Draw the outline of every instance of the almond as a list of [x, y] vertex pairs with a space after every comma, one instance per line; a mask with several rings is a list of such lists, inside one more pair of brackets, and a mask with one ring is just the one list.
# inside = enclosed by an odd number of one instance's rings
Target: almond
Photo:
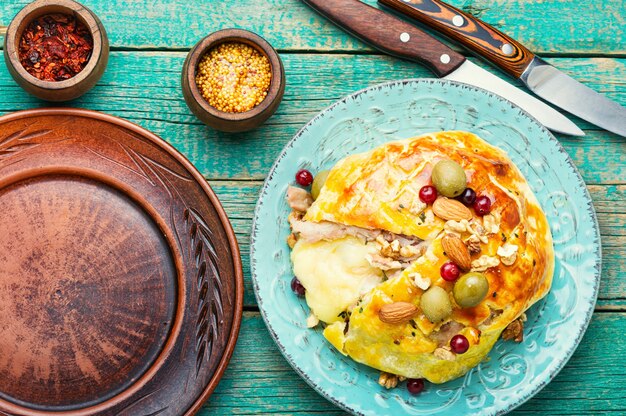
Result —
[[460, 202], [456, 200], [441, 197], [434, 201], [432, 208], [435, 215], [447, 221], [452, 220], [459, 221], [472, 219], [472, 214], [469, 208], [468, 208]]
[[469, 270], [471, 267], [471, 259], [468, 247], [466, 246], [460, 238], [456, 236], [451, 234], [447, 234], [441, 239], [442, 246], [447, 256], [456, 264], [463, 270]]
[[392, 324], [398, 324], [402, 323], [407, 322], [417, 314], [418, 308], [414, 305], [410, 303], [406, 302], [395, 302], [393, 303], [384, 305], [379, 311], [378, 315], [380, 320], [385, 323]]

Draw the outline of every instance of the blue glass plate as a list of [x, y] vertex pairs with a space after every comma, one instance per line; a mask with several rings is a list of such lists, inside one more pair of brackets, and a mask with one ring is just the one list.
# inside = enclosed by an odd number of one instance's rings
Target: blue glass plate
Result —
[[[251, 267], [256, 297], [264, 319], [274, 340], [289, 363], [320, 394], [347, 411], [369, 415], [392, 414], [426, 415], [439, 414], [502, 414], [521, 404], [550, 382], [571, 356], [582, 337], [593, 312], [599, 287], [601, 255], [598, 225], [592, 203], [583, 180], [559, 142], [540, 124], [517, 106], [489, 92], [463, 84], [443, 80], [422, 79], [388, 83], [365, 89], [345, 98], [323, 111], [307, 124], [287, 145], [272, 168], [262, 190], [256, 209], [252, 235]], [[288, 247], [285, 241], [290, 232], [287, 217], [290, 211], [285, 199], [286, 190], [298, 169], [306, 168], [314, 172], [329, 168], [345, 156], [369, 150], [383, 143], [441, 130], [466, 130], [505, 150], [524, 174], [547, 216], [553, 233], [556, 255], [556, 267], [552, 288], [549, 294], [527, 311], [528, 318], [522, 343], [498, 341], [487, 360], [461, 378], [441, 385], [428, 384], [426, 391], [413, 397], [403, 388], [386, 390], [377, 384], [379, 372], [341, 355], [323, 337], [320, 329], [307, 329], [305, 321], [309, 313], [305, 301], [294, 296], [290, 289], [292, 274]]]

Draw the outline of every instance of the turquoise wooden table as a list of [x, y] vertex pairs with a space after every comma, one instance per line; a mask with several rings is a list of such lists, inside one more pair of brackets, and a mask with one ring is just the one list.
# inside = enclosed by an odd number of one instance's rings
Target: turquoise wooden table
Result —
[[[95, 88], [86, 95], [68, 105], [101, 111], [130, 120], [158, 134], [189, 158], [209, 181], [227, 210], [241, 246], [246, 285], [244, 315], [238, 346], [221, 383], [200, 414], [344, 414], [341, 410], [321, 397], [293, 372], [274, 344], [260, 316], [251, 285], [249, 262], [249, 237], [255, 203], [265, 175], [285, 143], [314, 115], [347, 93], [378, 83], [395, 79], [432, 76], [425, 68], [384, 56], [337, 29], [297, 0], [236, 0], [228, 2], [213, 0], [83, 0], [102, 20], [108, 32], [112, 51], [107, 72]], [[572, 117], [587, 135], [578, 139], [557, 135], [581, 172], [594, 201], [601, 229], [603, 256], [602, 280], [598, 302], [588, 331], [574, 356], [560, 374], [534, 398], [516, 410], [516, 414], [572, 415], [589, 414], [626, 414], [626, 206], [626, 140]], [[622, 0], [448, 0], [452, 4], [481, 18], [517, 39], [558, 68], [620, 103], [626, 106], [626, 3]], [[187, 51], [207, 33], [230, 26], [249, 29], [265, 37], [279, 51], [285, 65], [287, 81], [286, 95], [276, 114], [258, 130], [242, 134], [221, 134], [200, 123], [186, 107], [180, 88], [180, 74]], [[23, 93], [2, 65], [0, 69], [0, 114], [48, 105]], [[1, 0], [0, 5], [0, 25], [7, 24], [27, 0]]]

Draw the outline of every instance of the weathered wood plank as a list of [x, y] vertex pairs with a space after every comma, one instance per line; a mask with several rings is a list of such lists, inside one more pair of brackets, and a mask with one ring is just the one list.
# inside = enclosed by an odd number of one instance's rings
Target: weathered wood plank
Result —
[[600, 228], [602, 245], [602, 270], [598, 304], [596, 309], [613, 309], [626, 310], [626, 263], [624, 259], [626, 255], [626, 185], [610, 185], [606, 186], [594, 185], [589, 185], [588, 188], [595, 207]]
[[616, 312], [621, 312], [626, 311], [626, 298], [620, 298], [616, 299], [598, 299], [596, 306], [595, 311]]
[[[106, 26], [113, 48], [142, 48], [187, 49], [210, 32], [223, 28], [236, 27], [246, 28], [264, 36], [277, 48], [284, 50], [355, 51], [370, 51], [365, 45], [346, 34], [312, 11], [299, 0], [241, 0], [234, 2], [191, 0], [136, 0], [132, 1], [82, 0], [84, 4], [96, 12]], [[624, 54], [626, 39], [624, 31], [624, 6], [622, 0], [606, 0], [599, 2], [588, 0], [571, 0], [543, 2], [530, 2], [523, 0], [504, 1], [468, 0], [448, 0], [452, 4], [480, 17], [518, 40], [538, 54]], [[29, 0], [14, 0], [0, 3], [0, 23], [7, 23]], [[375, 5], [375, 0], [365, 2]]]
[[[431, 76], [424, 68], [379, 55], [308, 9], [300, 0], [243, 0], [232, 2], [193, 0], [80, 0], [99, 14], [108, 30], [114, 50], [133, 50], [133, 52], [113, 52], [107, 73], [96, 89], [72, 105], [95, 109], [127, 118], [161, 135], [186, 155], [208, 178], [227, 209], [241, 245], [246, 280], [245, 305], [255, 307], [249, 267], [249, 238], [254, 205], [264, 176], [284, 145], [307, 120], [337, 99], [360, 88], [394, 79]], [[567, 367], [539, 395], [518, 410], [516, 414], [626, 414], [626, 374], [622, 363], [626, 345], [617, 338], [626, 331], [626, 228], [626, 141], [574, 118], [588, 133], [582, 140], [558, 136], [588, 183], [598, 215], [603, 241], [603, 274], [597, 310], [619, 312], [596, 313], [583, 343]], [[264, 36], [281, 51], [286, 66], [288, 85], [284, 101], [276, 116], [260, 129], [249, 134], [229, 135], [218, 133], [200, 124], [190, 113], [180, 95], [179, 76], [186, 50], [209, 32], [226, 27], [244, 27]], [[626, 106], [626, 38], [624, 32], [626, 11], [623, 0], [500, 1], [472, 0], [447, 0], [493, 24], [540, 54], [565, 57], [550, 59], [555, 66]], [[260, 413], [340, 415], [344, 413], [311, 390], [286, 363], [272, 341], [258, 313], [249, 311], [245, 315], [238, 348], [223, 381], [201, 414], [256, 414]], [[46, 105], [23, 94], [0, 64], [0, 113]], [[0, 1], [0, 24], [5, 24], [28, 0]], [[139, 52], [135, 50], [175, 50], [179, 53]], [[568, 58], [580, 56], [612, 56], [613, 58]], [[318, 55], [306, 52], [330, 52], [334, 54]]]
[[[603, 246], [603, 268], [599, 298], [599, 307], [605, 309], [615, 306], [622, 310], [626, 310], [626, 304], [619, 300], [626, 297], [626, 281], [623, 277], [626, 273], [626, 265], [623, 260], [626, 256], [626, 231], [624, 227], [626, 220], [626, 185], [615, 186], [591, 185], [589, 189], [598, 214]], [[249, 260], [250, 240], [252, 221], [255, 206], [262, 183], [257, 181], [209, 181], [212, 187], [222, 202], [235, 230], [241, 249], [245, 280], [245, 290], [244, 305], [251, 307], [256, 305], [251, 281]]]
[[[212, 397], [199, 414], [203, 416], [214, 415], [265, 414], [271, 413], [290, 414], [345, 414], [313, 391], [291, 368], [279, 352], [268, 332], [259, 314], [249, 312], [244, 314], [243, 324], [238, 343], [230, 365]], [[569, 362], [556, 378], [533, 398], [512, 414], [521, 415], [567, 415], [598, 414], [611, 411], [617, 414], [626, 412], [626, 396], [622, 393], [626, 387], [626, 371], [622, 363], [626, 348], [626, 344], [615, 339], [626, 331], [626, 313], [596, 313], [581, 344]]]
[[[191, 114], [182, 97], [179, 86], [184, 53], [149, 52], [145, 53], [117, 52], [112, 54], [108, 69], [99, 85], [84, 97], [68, 105], [88, 108], [113, 114], [133, 121], [155, 132], [178, 148], [210, 179], [262, 179], [285, 144], [301, 127], [317, 113], [338, 99], [356, 90], [385, 81], [405, 78], [429, 76], [424, 68], [382, 56], [283, 54], [288, 82], [285, 98], [276, 115], [260, 128], [249, 133], [237, 134], [220, 133], [202, 124]], [[626, 183], [626, 141], [605, 131], [589, 130], [584, 138], [559, 137], [588, 183]], [[626, 105], [626, 59], [600, 58], [580, 59], [553, 59], [554, 63], [571, 73], [581, 74], [579, 79]], [[0, 68], [0, 113], [49, 105], [27, 95], [14, 83], [5, 69]], [[584, 128], [590, 128], [589, 124], [579, 123]]]
[[[172, 143], [182, 152], [208, 177], [214, 179], [245, 178], [263, 179], [281, 148], [300, 127], [319, 110], [341, 96], [356, 89], [386, 80], [388, 76], [396, 78], [410, 76], [417, 67], [377, 56], [315, 55], [284, 55], [290, 81], [287, 93], [288, 97], [275, 117], [264, 127], [248, 135], [218, 135], [212, 130], [198, 123], [186, 107], [178, 89], [178, 74], [184, 53], [114, 53], [106, 76], [96, 89], [73, 105], [104, 111], [128, 118], [157, 133]], [[602, 194], [594, 198], [599, 213], [604, 245], [604, 265], [602, 298], [613, 299], [624, 296], [626, 290], [624, 256], [624, 203], [626, 196], [623, 186], [596, 187]], [[589, 131], [585, 138], [560, 138], [588, 183], [626, 184], [626, 141], [608, 133]], [[247, 276], [249, 276], [248, 260], [250, 223], [259, 184], [252, 184], [252, 190], [226, 187], [224, 192], [233, 192], [231, 218], [238, 233]], [[612, 59], [591, 60], [577, 59], [574, 68], [587, 70], [589, 79], [605, 79], [614, 98], [626, 98], [626, 84], [618, 80], [620, 76], [626, 77], [626, 60]], [[6, 71], [0, 69], [0, 91], [4, 92], [0, 105], [0, 112], [46, 105], [28, 96], [11, 81]], [[249, 282], [246, 291], [246, 305], [255, 304]], [[312, 86], [313, 72], [322, 81]], [[150, 68], [149, 74], [142, 72], [142, 68]], [[250, 210], [243, 209], [240, 204], [246, 205]], [[352, 68], [342, 72], [339, 68]]]

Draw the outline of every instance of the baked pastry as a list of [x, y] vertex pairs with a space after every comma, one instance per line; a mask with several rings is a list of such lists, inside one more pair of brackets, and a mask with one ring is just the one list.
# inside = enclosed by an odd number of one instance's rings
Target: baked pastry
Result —
[[525, 311], [549, 292], [554, 266], [554, 255], [551, 232], [546, 217], [522, 174], [503, 151], [468, 132], [449, 131], [429, 134], [383, 145], [365, 153], [350, 156], [338, 162], [330, 171], [322, 184], [316, 182], [315, 199], [303, 188], [289, 187], [288, 199], [293, 211], [289, 218], [292, 229], [290, 241], [294, 274], [306, 290], [306, 300], [311, 310], [310, 327], [322, 320], [325, 326], [323, 335], [340, 352], [359, 362], [399, 377], [424, 378], [434, 383], [442, 383], [461, 376], [484, 360], [500, 336], [521, 341]]

